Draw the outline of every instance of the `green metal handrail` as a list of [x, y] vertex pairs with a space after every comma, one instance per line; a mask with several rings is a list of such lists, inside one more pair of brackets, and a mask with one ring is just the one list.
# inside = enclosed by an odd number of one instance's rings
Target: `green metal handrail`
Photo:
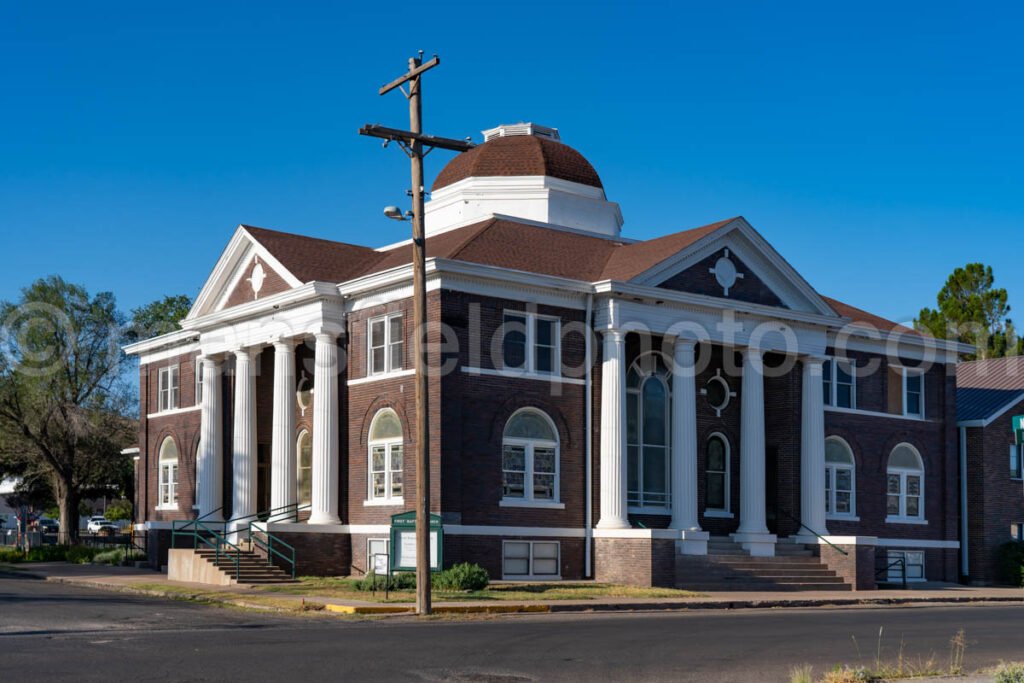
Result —
[[800, 526], [844, 556], [848, 556], [849, 553], [833, 543], [823, 536], [808, 527], [801, 521], [780, 507], [776, 509], [792, 521], [796, 522]]
[[[193, 549], [197, 548], [198, 541], [195, 537], [198, 531], [195, 525], [203, 523], [213, 523], [206, 519], [223, 511], [223, 507], [218, 508], [192, 520], [177, 520], [172, 522], [172, 542], [171, 547], [176, 548], [177, 538], [193, 536]], [[189, 532], [190, 526], [194, 528]]]
[[[294, 503], [268, 511], [267, 521], [255, 520], [249, 523], [249, 539], [252, 544], [261, 548], [267, 555], [267, 565], [272, 564], [275, 556], [279, 558], [290, 566], [290, 573], [293, 580], [296, 575], [296, 548], [269, 532], [267, 527], [259, 528], [259, 524], [269, 524], [274, 517], [278, 517], [277, 521], [281, 521], [280, 516], [285, 513], [292, 517], [292, 521], [298, 521], [298, 513], [303, 510], [311, 508], [310, 504], [300, 505]], [[288, 555], [276, 548], [275, 544], [287, 550]], [[258, 534], [262, 534], [265, 538], [260, 538]]]

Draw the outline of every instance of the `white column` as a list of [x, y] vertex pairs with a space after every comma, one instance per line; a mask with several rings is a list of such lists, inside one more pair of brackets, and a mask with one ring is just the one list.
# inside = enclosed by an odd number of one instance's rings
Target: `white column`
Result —
[[[257, 472], [256, 453], [256, 409], [254, 360], [252, 351], [247, 348], [234, 351], [235, 362], [234, 428], [233, 433], [233, 500], [232, 519], [236, 519], [256, 513], [256, 476]], [[240, 528], [247, 525], [250, 519], [239, 524]]]
[[[296, 480], [297, 473], [296, 462], [295, 406], [296, 394], [295, 355], [293, 340], [287, 339], [274, 342], [274, 381], [271, 466], [271, 509], [277, 509], [294, 505], [297, 499]], [[289, 509], [275, 514], [273, 520], [288, 521], [294, 519], [294, 511]]]
[[207, 518], [211, 521], [222, 521], [223, 517], [220, 509], [223, 504], [223, 458], [222, 405], [221, 382], [223, 364], [220, 359], [207, 356], [202, 358], [202, 387], [200, 452], [197, 465], [198, 492], [197, 497], [199, 516], [211, 515]]
[[339, 423], [338, 364], [339, 357], [335, 334], [321, 332], [315, 335], [314, 409], [313, 413], [312, 466], [312, 508], [309, 524], [340, 524], [339, 509]]
[[804, 527], [799, 530], [797, 537], [808, 537], [807, 542], [817, 542], [812, 533], [826, 535], [825, 484], [825, 447], [823, 381], [823, 358], [806, 357], [803, 362], [801, 429], [801, 521]]
[[743, 352], [743, 369], [741, 398], [740, 473], [740, 524], [734, 539], [753, 555], [766, 556], [774, 555], [775, 535], [769, 534], [766, 524], [765, 412], [764, 393], [763, 359], [760, 349], [749, 348]]
[[698, 506], [698, 485], [695, 362], [695, 342], [678, 338], [674, 343], [671, 409], [671, 433], [672, 455], [671, 467], [672, 515], [671, 528], [681, 530], [683, 538], [679, 545], [679, 550], [685, 554], [706, 554], [708, 534], [699, 527]]
[[604, 529], [616, 529], [629, 528], [627, 509], [626, 407], [625, 400], [625, 332], [618, 330], [606, 330], [604, 334], [604, 347], [601, 380], [600, 467], [600, 519], [597, 526]]

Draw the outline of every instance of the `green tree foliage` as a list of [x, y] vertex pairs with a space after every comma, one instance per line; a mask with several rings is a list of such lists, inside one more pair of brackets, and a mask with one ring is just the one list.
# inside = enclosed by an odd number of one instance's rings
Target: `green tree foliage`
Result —
[[123, 339], [124, 317], [118, 312], [113, 294], [104, 292], [91, 297], [84, 288], [52, 275], [24, 288], [18, 302], [0, 302], [0, 467], [0, 475], [14, 475], [47, 486], [60, 511], [61, 543], [73, 542], [78, 536], [80, 502], [87, 496], [111, 492], [111, 484], [131, 480], [131, 461], [120, 451], [136, 439], [134, 423], [128, 416], [136, 401], [123, 377], [126, 368], [120, 346]]
[[131, 323], [125, 335], [127, 342], [139, 341], [176, 331], [180, 328], [180, 322], [188, 313], [192, 305], [192, 299], [185, 295], [170, 295], [146, 305], [131, 311]]
[[983, 359], [1020, 354], [1024, 345], [1017, 335], [1009, 318], [1010, 308], [1006, 289], [994, 287], [995, 278], [991, 267], [980, 263], [969, 263], [963, 267], [955, 269], [937, 295], [937, 309], [922, 308], [914, 324], [917, 328], [938, 338], [959, 340], [977, 347], [976, 358]]
[[106, 507], [105, 514], [106, 518], [111, 521], [130, 520], [132, 517], [132, 505], [130, 501], [126, 499], [120, 499], [111, 503]]

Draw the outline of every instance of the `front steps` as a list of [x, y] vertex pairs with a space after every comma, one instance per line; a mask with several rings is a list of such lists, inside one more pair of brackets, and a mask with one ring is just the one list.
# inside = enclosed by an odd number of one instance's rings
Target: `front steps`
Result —
[[775, 545], [775, 557], [753, 557], [738, 544], [726, 537], [711, 537], [708, 542], [708, 556], [675, 555], [676, 588], [708, 592], [731, 591], [848, 591], [853, 588], [824, 565], [814, 551], [803, 545], [782, 542]]
[[296, 582], [290, 575], [275, 565], [267, 563], [266, 558], [250, 550], [243, 550], [239, 558], [237, 579], [235, 568], [234, 551], [222, 552], [218, 560], [215, 551], [211, 548], [196, 549], [173, 549], [169, 550], [168, 569], [168, 579], [223, 586], [243, 584], [275, 584]]

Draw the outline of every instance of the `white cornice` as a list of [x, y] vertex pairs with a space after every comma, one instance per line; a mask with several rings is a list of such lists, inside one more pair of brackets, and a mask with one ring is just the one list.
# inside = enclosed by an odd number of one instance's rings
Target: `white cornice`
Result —
[[191, 341], [198, 341], [198, 336], [194, 330], [180, 330], [163, 335], [131, 344], [126, 345], [122, 348], [127, 355], [140, 355], [175, 347], [181, 346]]

